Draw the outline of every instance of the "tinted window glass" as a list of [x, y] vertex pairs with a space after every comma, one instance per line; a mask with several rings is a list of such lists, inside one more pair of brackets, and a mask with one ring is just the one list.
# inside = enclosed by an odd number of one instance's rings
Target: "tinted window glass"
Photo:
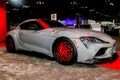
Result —
[[20, 25], [20, 28], [24, 30], [39, 30], [44, 29], [42, 27], [38, 22], [34, 21], [29, 21], [31, 22], [27, 22]]

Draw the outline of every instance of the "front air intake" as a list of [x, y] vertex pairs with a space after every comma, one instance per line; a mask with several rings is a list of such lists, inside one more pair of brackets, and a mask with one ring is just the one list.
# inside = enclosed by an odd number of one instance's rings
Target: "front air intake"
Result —
[[104, 54], [106, 52], [107, 48], [101, 48], [97, 53], [95, 56], [99, 56]]

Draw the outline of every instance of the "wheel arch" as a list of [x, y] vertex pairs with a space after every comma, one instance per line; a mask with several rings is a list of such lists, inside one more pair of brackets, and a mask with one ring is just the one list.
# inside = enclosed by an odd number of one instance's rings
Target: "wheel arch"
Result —
[[[8, 35], [7, 34], [5, 41], [6, 47], [8, 52], [16, 52], [16, 48], [14, 40], [12, 36]], [[10, 46], [12, 43], [12, 47]]]
[[15, 39], [16, 37], [17, 36], [13, 35], [10, 34], [6, 36], [5, 41], [6, 43], [7, 38], [12, 38], [14, 42], [15, 47], [17, 50], [17, 44], [16, 46], [17, 43]]
[[7, 35], [5, 39], [6, 41], [7, 39], [8, 38], [12, 38], [14, 40], [13, 36], [9, 35]]
[[10, 37], [15, 41], [14, 37], [15, 39], [15, 36], [9, 34], [9, 35], [6, 36], [5, 41], [7, 38], [11, 38]]

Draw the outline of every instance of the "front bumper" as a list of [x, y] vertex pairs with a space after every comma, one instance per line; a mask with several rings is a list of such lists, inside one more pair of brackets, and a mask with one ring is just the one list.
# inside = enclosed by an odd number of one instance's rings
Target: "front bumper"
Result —
[[111, 57], [107, 58], [97, 59], [98, 58], [90, 59], [86, 60], [79, 63], [92, 64], [102, 63], [114, 61], [118, 58], [118, 54], [116, 53], [114, 53]]

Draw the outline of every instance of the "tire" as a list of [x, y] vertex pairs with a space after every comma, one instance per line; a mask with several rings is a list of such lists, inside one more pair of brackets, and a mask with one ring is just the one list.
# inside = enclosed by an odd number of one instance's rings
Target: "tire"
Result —
[[77, 57], [77, 53], [76, 48], [73, 43], [72, 41], [67, 38], [61, 38], [55, 42], [54, 51], [53, 53], [54, 57], [58, 63], [65, 65], [70, 65], [74, 63], [75, 62], [76, 62]]
[[15, 48], [15, 44], [13, 38], [9, 36], [9, 37], [6, 38], [6, 47], [8, 52], [15, 52], [16, 51]]

